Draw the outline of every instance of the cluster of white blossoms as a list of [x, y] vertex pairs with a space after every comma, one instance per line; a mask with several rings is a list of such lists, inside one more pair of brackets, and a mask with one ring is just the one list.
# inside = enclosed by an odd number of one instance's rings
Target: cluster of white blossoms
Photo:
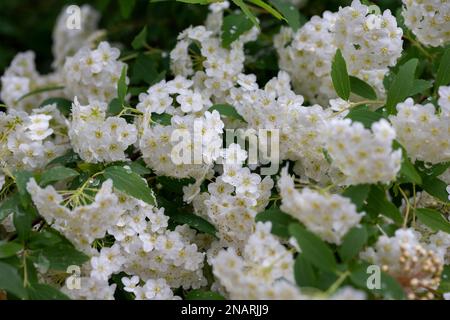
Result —
[[405, 24], [414, 34], [420, 42], [428, 46], [436, 47], [439, 46], [444, 46], [450, 42], [450, 1], [446, 0], [402, 0], [404, 7], [402, 13], [405, 20]]
[[[177, 44], [170, 54], [171, 62], [171, 69], [174, 75], [191, 76], [194, 82], [198, 84], [197, 88], [206, 92], [218, 102], [226, 97], [228, 90], [232, 88], [236, 83], [236, 77], [244, 68], [244, 62], [245, 58], [244, 49], [244, 43], [255, 40], [259, 32], [256, 26], [247, 32], [241, 35], [236, 41], [232, 42], [229, 49], [221, 47], [221, 28], [223, 17], [223, 10], [229, 6], [228, 0], [211, 5], [212, 11], [209, 15], [204, 26], [190, 27], [179, 34]], [[199, 52], [191, 55], [193, 50], [189, 50], [192, 46], [196, 47]]]
[[381, 14], [371, 13], [368, 6], [361, 4], [359, 0], [354, 0], [350, 6], [341, 8], [337, 13], [325, 12], [322, 17], [315, 16], [295, 33], [287, 28], [282, 28], [280, 34], [275, 37], [274, 44], [278, 52], [280, 68], [289, 72], [293, 80], [294, 88], [312, 102], [326, 103], [328, 99], [336, 97], [330, 77], [332, 59], [337, 49], [340, 48], [348, 66], [350, 74], [358, 77], [372, 85], [379, 95], [385, 95], [382, 81], [390, 66], [394, 66], [402, 51], [402, 29], [398, 27], [394, 17], [388, 9]]
[[396, 176], [400, 169], [401, 165], [402, 154], [401, 149], [393, 150], [393, 142], [396, 136], [396, 132], [387, 120], [382, 119], [372, 124], [371, 130], [364, 128], [363, 124], [359, 122], [353, 122], [349, 119], [332, 119], [328, 124], [326, 132], [326, 149], [332, 161], [331, 165], [336, 168], [343, 174], [342, 181], [343, 184], [352, 184], [375, 183], [379, 182], [386, 183], [395, 180]]
[[[408, 201], [405, 182], [396, 182], [403, 156], [432, 165], [450, 161], [450, 86], [440, 86], [437, 104], [416, 105], [411, 97], [396, 105], [397, 112], [366, 127], [360, 122], [345, 118], [351, 108], [365, 103], [351, 97], [351, 102], [336, 97], [330, 74], [333, 57], [339, 47], [346, 61], [349, 73], [371, 84], [380, 99], [384, 98], [383, 78], [402, 53], [402, 33], [390, 11], [378, 14], [369, 11], [369, 7], [356, 0], [349, 6], [314, 17], [296, 32], [284, 27], [274, 39], [281, 70], [263, 86], [255, 74], [246, 73], [244, 44], [257, 38], [259, 30], [254, 26], [225, 48], [222, 44], [222, 23], [229, 1], [213, 2], [205, 26], [189, 27], [180, 34], [169, 58], [173, 78], [156, 83], [146, 90], [133, 85], [120, 113], [113, 116], [107, 106], [117, 95], [118, 80], [129, 65], [119, 60], [120, 51], [106, 42], [96, 44], [102, 32], [96, 30], [100, 15], [87, 5], [81, 8], [81, 30], [68, 30], [65, 25], [69, 12], [60, 14], [54, 33], [55, 73], [42, 77], [35, 69], [33, 52], [18, 53], [2, 77], [1, 97], [7, 112], [0, 112], [0, 200], [16, 192], [15, 177], [16, 170], [28, 170], [35, 176], [27, 182], [27, 191], [44, 222], [41, 228], [54, 228], [90, 258], [81, 267], [81, 289], [74, 290], [64, 285], [62, 291], [73, 299], [114, 299], [119, 294], [128, 294], [138, 300], [180, 299], [191, 289], [210, 290], [232, 299], [366, 299], [366, 293], [341, 284], [349, 272], [336, 273], [337, 282], [324, 289], [305, 290], [297, 285], [294, 273], [294, 260], [309, 249], [293, 239], [283, 239], [271, 233], [272, 222], [255, 222], [273, 209], [282, 211], [281, 218], [303, 226], [322, 240], [333, 253], [340, 250], [350, 230], [367, 226], [374, 230], [358, 257], [380, 267], [396, 279], [410, 298], [429, 298], [438, 286], [444, 265], [450, 262], [450, 234], [426, 227], [416, 209], [425, 208], [442, 209], [442, 219], [448, 219], [448, 206], [441, 197], [439, 203], [421, 187]], [[398, 196], [384, 190], [393, 207], [403, 195], [404, 227], [390, 237], [392, 224], [378, 223], [383, 213], [372, 210], [371, 192], [375, 186], [363, 186], [367, 192], [361, 206], [340, 191], [345, 187], [354, 186], [357, 191], [361, 184], [377, 184], [402, 191]], [[448, 38], [448, 1], [421, 2], [418, 23], [429, 24], [429, 29], [411, 27], [421, 42]], [[117, 161], [127, 161], [123, 168], [142, 167], [142, 178], [164, 208], [131, 197], [137, 172], [130, 173], [129, 190], [119, 187], [117, 180], [105, 179], [108, 168]], [[51, 160], [71, 149], [79, 156], [68, 167], [81, 175], [46, 186], [41, 178]], [[41, 103], [51, 96], [73, 101], [69, 116], [64, 116], [56, 104]], [[0, 226], [0, 232], [14, 230], [11, 214]], [[56, 90], [25, 96], [34, 90], [57, 85]], [[41, 280], [60, 287], [50, 274], [42, 273]], [[450, 168], [438, 175], [446, 184], [450, 184]], [[415, 2], [406, 1], [405, 15], [412, 15]], [[233, 129], [233, 141], [224, 141], [226, 129]], [[265, 174], [269, 161], [277, 168], [272, 175]], [[395, 148], [397, 138], [407, 152]], [[176, 185], [176, 190], [164, 183], [166, 179]]]
[[1, 87], [0, 98], [9, 108], [28, 112], [35, 108], [43, 101], [50, 97], [60, 95], [63, 90], [48, 91], [37, 93], [27, 97], [25, 95], [37, 89], [56, 86], [61, 84], [60, 73], [51, 73], [47, 75], [40, 75], [37, 71], [35, 65], [35, 54], [31, 51], [16, 54], [9, 67], [5, 71], [1, 78]]
[[67, 205], [73, 198], [69, 197], [64, 197], [52, 186], [41, 188], [32, 177], [27, 185], [27, 189], [31, 196], [34, 203], [40, 214], [48, 224], [61, 233], [81, 250], [92, 255], [93, 249], [91, 246], [94, 240], [104, 238], [106, 234], [107, 229], [113, 226], [120, 216], [122, 210], [118, 205], [118, 198], [112, 191], [112, 181], [108, 180], [104, 182], [90, 204], [83, 205], [70, 209]]
[[293, 178], [288, 174], [286, 166], [282, 171], [278, 184], [282, 201], [280, 208], [284, 211], [300, 221], [311, 231], [327, 242], [341, 244], [342, 239], [352, 227], [357, 226], [365, 213], [358, 213], [354, 204], [347, 198], [339, 195], [316, 191], [306, 188], [300, 191], [297, 190]]
[[[211, 112], [206, 110], [213, 105], [205, 91], [200, 91], [193, 87], [193, 81], [179, 75], [175, 79], [167, 82], [164, 80], [148, 89], [146, 93], [140, 94], [137, 108], [143, 115], [140, 124], [140, 134], [139, 144], [145, 162], [159, 174], [180, 178], [192, 177], [198, 179], [203, 180], [215, 161], [220, 155], [222, 144], [221, 136], [224, 126], [219, 113], [215, 110]], [[152, 115], [164, 113], [170, 116], [170, 125], [159, 124], [152, 120]], [[175, 108], [178, 104], [179, 108]]]
[[430, 249], [428, 245], [419, 241], [420, 234], [412, 229], [400, 229], [395, 232], [395, 236], [391, 237], [383, 235], [379, 237], [377, 243], [360, 254], [362, 259], [376, 265], [381, 266], [382, 270], [388, 273], [396, 279], [406, 291], [409, 299], [414, 299], [420, 297], [432, 299], [434, 295], [428, 289], [434, 290], [438, 287], [443, 266], [443, 262], [442, 251], [446, 252], [449, 246], [448, 240], [441, 244], [439, 252]]
[[91, 101], [110, 101], [117, 95], [117, 84], [121, 74], [122, 70], [126, 65], [118, 59], [120, 55], [120, 50], [111, 46], [108, 42], [102, 41], [96, 49], [92, 50], [88, 47], [84, 47], [78, 50], [74, 56], [67, 57], [65, 61], [62, 73], [64, 81], [66, 94], [71, 100], [75, 95], [80, 99], [81, 103], [87, 103]]
[[83, 160], [90, 163], [120, 161], [126, 159], [125, 150], [137, 140], [137, 130], [134, 124], [127, 123], [125, 119], [117, 116], [111, 117], [106, 117], [107, 104], [102, 102], [95, 101], [91, 101], [90, 104], [84, 106], [79, 103], [76, 96], [72, 107], [72, 118], [69, 127], [68, 135], [74, 151], [78, 153]]
[[25, 170], [38, 169], [44, 166], [50, 161], [58, 156], [62, 155], [69, 148], [69, 141], [67, 137], [67, 127], [64, 119], [54, 103], [40, 108], [34, 109], [31, 114], [21, 111], [17, 111], [13, 109], [6, 113], [0, 111], [0, 159], [3, 161], [1, 167], [7, 166], [11, 169], [20, 169]]
[[[66, 57], [74, 55], [81, 47], [90, 46], [95, 39], [96, 35], [100, 35], [97, 29], [98, 22], [100, 18], [100, 14], [89, 5], [84, 5], [80, 7], [72, 6], [63, 8], [57, 19], [53, 32], [53, 41], [52, 52], [54, 56], [53, 68], [60, 69], [64, 64]], [[78, 19], [76, 14], [79, 10], [80, 15]]]
[[242, 250], [248, 238], [254, 229], [256, 214], [264, 209], [268, 203], [273, 185], [273, 180], [267, 175], [263, 180], [260, 175], [251, 172], [248, 167], [242, 166], [247, 158], [247, 152], [241, 148], [238, 144], [231, 144], [228, 148], [224, 150], [223, 158], [223, 173], [213, 182], [208, 185], [208, 192], [201, 193], [194, 201], [194, 205], [198, 213], [204, 216], [216, 226], [220, 242], [216, 244], [216, 248], [234, 246], [238, 251]]
[[300, 299], [304, 298], [295, 284], [293, 268], [294, 262], [293, 255], [286, 247], [281, 244], [275, 236], [271, 234], [271, 224], [258, 222], [255, 231], [249, 238], [241, 255], [232, 247], [226, 250], [221, 250], [212, 261], [213, 270], [214, 274], [227, 291], [231, 299]]
[[[324, 139], [323, 131], [331, 113], [330, 109], [325, 109], [318, 105], [308, 106], [303, 106], [304, 99], [302, 95], [297, 95], [291, 90], [289, 74], [284, 71], [280, 71], [277, 76], [266, 83], [264, 89], [259, 89], [254, 75], [238, 75], [238, 83], [240, 87], [231, 89], [227, 102], [236, 107], [237, 111], [241, 114], [248, 124], [247, 131], [262, 129], [279, 129], [279, 154], [280, 160], [288, 159], [297, 162], [296, 171], [300, 171], [308, 177], [318, 181], [325, 180], [329, 167], [323, 153]], [[260, 145], [267, 147], [267, 137], [260, 137]]]
[[424, 105], [414, 103], [413, 99], [409, 98], [401, 103], [397, 104], [397, 115], [390, 116], [390, 120], [397, 133], [399, 140], [406, 149], [410, 157], [414, 160], [419, 160], [433, 164], [443, 162], [450, 161], [450, 87], [440, 87], [439, 92], [440, 98], [438, 102], [441, 108], [439, 112], [431, 102]]

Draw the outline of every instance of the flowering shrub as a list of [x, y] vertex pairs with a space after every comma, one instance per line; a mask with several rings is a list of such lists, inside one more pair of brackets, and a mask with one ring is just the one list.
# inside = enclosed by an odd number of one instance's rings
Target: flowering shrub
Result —
[[123, 21], [140, 21], [137, 6], [168, 13], [175, 8], [199, 19], [194, 26], [190, 17], [159, 29], [154, 26], [164, 15], [151, 15], [154, 28], [141, 25], [128, 36], [110, 39], [115, 26], [108, 23], [100, 30], [102, 10], [89, 5], [62, 7], [53, 31], [51, 73], [38, 73], [39, 57], [33, 51], [17, 52], [1, 75], [0, 146], [0, 297], [18, 299], [450, 299], [450, 2], [446, 0], [405, 0], [400, 4], [380, 0], [379, 6], [358, 0], [336, 7], [327, 1], [277, 0], [270, 1], [182, 0], [191, 4], [101, 1], [107, 6], [120, 9]]

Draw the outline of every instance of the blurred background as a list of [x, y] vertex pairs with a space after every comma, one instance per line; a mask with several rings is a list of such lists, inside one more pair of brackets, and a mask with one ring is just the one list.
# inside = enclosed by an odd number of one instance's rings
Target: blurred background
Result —
[[[177, 34], [190, 25], [198, 25], [203, 23], [207, 13], [207, 6], [178, 3], [174, 0], [152, 3], [148, 0], [124, 0], [135, 3], [133, 9], [128, 17], [124, 17], [120, 9], [120, 0], [96, 0], [92, 1], [56, 0], [0, 0], [0, 74], [2, 74], [16, 53], [28, 50], [36, 51], [36, 62], [38, 70], [42, 73], [46, 73], [51, 70], [52, 54], [51, 55], [52, 32], [56, 19], [64, 6], [72, 4], [89, 4], [101, 12], [100, 28], [108, 30], [107, 39], [114, 42], [121, 42], [124, 46], [129, 47], [132, 40], [144, 26], [148, 25], [148, 42], [150, 46], [165, 50], [169, 50], [174, 46]], [[326, 10], [335, 11], [338, 7], [349, 4], [352, 0], [308, 0], [299, 0], [306, 5], [300, 10], [305, 21], [311, 16], [319, 14]], [[274, 17], [264, 20], [262, 26], [266, 35], [277, 31], [282, 22], [278, 21]], [[400, 6], [401, 0], [372, 1], [377, 4], [383, 9], [390, 8], [394, 10]], [[276, 59], [273, 67], [276, 71]]]

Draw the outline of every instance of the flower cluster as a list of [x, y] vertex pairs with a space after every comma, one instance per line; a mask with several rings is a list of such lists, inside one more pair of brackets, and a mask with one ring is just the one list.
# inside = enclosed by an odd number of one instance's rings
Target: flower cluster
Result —
[[405, 25], [410, 28], [419, 41], [425, 45], [435, 47], [440, 46], [444, 46], [450, 42], [450, 31], [449, 26], [450, 18], [450, 2], [447, 0], [424, 0], [420, 1], [416, 0], [403, 0], [404, 8], [402, 12], [405, 21]]
[[278, 181], [278, 185], [282, 199], [281, 209], [300, 221], [311, 231], [316, 234], [324, 240], [331, 243], [340, 244], [343, 238], [352, 227], [358, 225], [364, 213], [356, 213], [356, 207], [349, 199], [337, 194], [333, 194], [323, 193], [306, 188], [301, 191], [296, 190], [295, 182], [287, 172], [287, 168], [284, 168]]
[[91, 101], [109, 101], [116, 96], [117, 90], [117, 84], [125, 64], [117, 59], [121, 54], [117, 48], [111, 47], [108, 42], [101, 42], [96, 49], [92, 50], [88, 47], [84, 47], [76, 52], [76, 54], [66, 59], [63, 68], [62, 75], [66, 86], [65, 90], [68, 97], [72, 98], [76, 96], [80, 99], [81, 103], [87, 103]]
[[72, 108], [72, 119], [70, 123], [68, 133], [72, 147], [80, 156], [84, 160], [89, 163], [118, 161], [126, 159], [125, 150], [137, 140], [137, 131], [134, 124], [128, 124], [124, 118], [118, 117], [106, 117], [107, 104], [96, 101], [91, 101], [89, 105], [84, 106], [79, 103], [76, 96]]
[[327, 137], [326, 142], [326, 149], [331, 158], [332, 166], [336, 167], [343, 175], [343, 184], [350, 184], [375, 183], [379, 182], [386, 183], [394, 180], [400, 169], [402, 155], [401, 150], [393, 150], [392, 143], [396, 136], [396, 132], [388, 122], [383, 119], [372, 124], [371, 130], [367, 129], [359, 122], [353, 122], [349, 119], [334, 119], [329, 122], [326, 133]]
[[342, 8], [336, 13], [325, 11], [322, 17], [315, 16], [294, 34], [290, 29], [284, 28], [274, 40], [274, 44], [278, 52], [280, 68], [290, 73], [296, 90], [312, 102], [324, 103], [335, 95], [330, 76], [332, 60], [337, 48], [341, 49], [342, 53], [348, 63], [350, 75], [359, 77], [372, 85], [380, 95], [384, 95], [383, 78], [390, 66], [394, 66], [402, 51], [402, 33], [390, 11], [386, 10], [382, 15], [370, 13], [368, 6], [361, 4], [359, 0], [354, 0], [350, 6]]
[[8, 113], [0, 112], [0, 157], [3, 161], [1, 167], [7, 166], [11, 169], [37, 169], [43, 167], [50, 161], [58, 156], [63, 154], [68, 148], [67, 127], [65, 123], [65, 119], [58, 110], [55, 104], [51, 104], [38, 109], [34, 109], [31, 114], [21, 111], [12, 110]]
[[437, 111], [435, 107], [431, 102], [424, 105], [414, 103], [413, 99], [409, 98], [397, 105], [397, 115], [390, 117], [390, 121], [398, 134], [398, 138], [405, 148], [411, 158], [431, 163], [436, 163], [445, 162], [450, 160], [450, 141], [449, 137], [450, 131], [450, 87], [440, 87], [439, 93], [440, 95], [439, 103], [441, 107], [441, 112]]

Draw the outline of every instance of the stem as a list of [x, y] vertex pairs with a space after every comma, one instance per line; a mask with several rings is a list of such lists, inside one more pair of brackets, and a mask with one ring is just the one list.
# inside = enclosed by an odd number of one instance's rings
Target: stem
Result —
[[328, 296], [332, 294], [337, 290], [347, 277], [350, 273], [349, 271], [345, 271], [345, 272], [340, 274], [339, 278], [332, 284], [326, 292], [325, 294]]
[[405, 200], [406, 204], [406, 211], [403, 223], [403, 228], [406, 228], [407, 223], [409, 215], [410, 207], [411, 206], [409, 200], [409, 199], [406, 194], [400, 186], [398, 186], [398, 188], [400, 192]]

